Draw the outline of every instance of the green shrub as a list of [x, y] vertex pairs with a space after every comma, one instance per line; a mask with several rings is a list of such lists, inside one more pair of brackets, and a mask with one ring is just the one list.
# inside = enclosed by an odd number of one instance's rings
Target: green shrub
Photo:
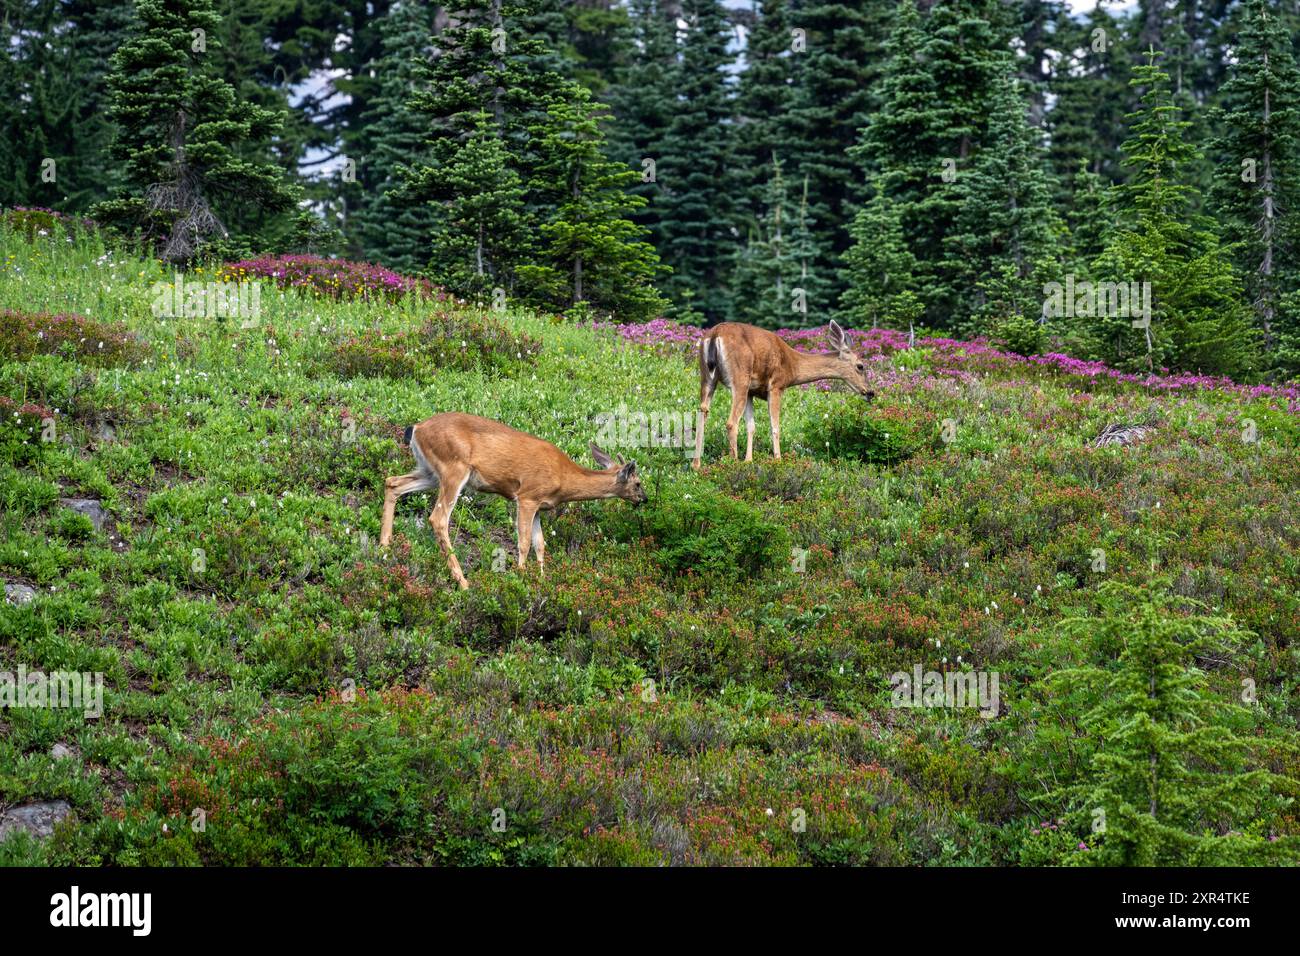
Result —
[[779, 460], [765, 457], [746, 462], [725, 458], [720, 460], [713, 466], [711, 475], [728, 492], [746, 501], [794, 501], [814, 496], [827, 476], [827, 467], [807, 458], [793, 458], [788, 456]]
[[440, 312], [427, 320], [418, 331], [389, 334], [368, 333], [348, 338], [335, 346], [327, 362], [332, 371], [343, 377], [426, 378], [439, 370], [504, 372], [533, 362], [542, 347], [539, 341], [493, 318], [469, 312]]
[[0, 212], [0, 223], [32, 240], [38, 237], [93, 231], [96, 227], [92, 220], [75, 218], [50, 209], [38, 207], [16, 207]]
[[1048, 342], [1048, 332], [1044, 325], [1030, 317], [1020, 314], [1015, 314], [996, 321], [992, 327], [991, 341], [1002, 349], [1017, 354], [1027, 356], [1042, 354], [1046, 349]]
[[1138, 587], [1111, 580], [1098, 590], [1099, 614], [1062, 620], [1058, 632], [1070, 647], [1081, 648], [1087, 656], [1083, 665], [1054, 672], [1046, 678], [1044, 701], [1030, 719], [1035, 732], [1026, 742], [1029, 778], [1050, 775], [1055, 785], [1045, 794], [1032, 793], [1030, 801], [1063, 816], [1079, 839], [1069, 863], [1120, 866], [1234, 865], [1300, 861], [1300, 838], [1279, 833], [1265, 821], [1281, 819], [1294, 800], [1296, 781], [1270, 770], [1268, 756], [1279, 744], [1252, 731], [1256, 715], [1213, 687], [1200, 662], [1246, 660], [1242, 652], [1254, 639], [1229, 616], [1210, 616], [1200, 603], [1169, 595], [1166, 580]]
[[71, 542], [77, 542], [87, 540], [94, 536], [94, 526], [89, 517], [76, 511], [68, 510], [62, 510], [53, 517], [50, 524], [50, 531], [57, 536]]
[[0, 357], [24, 361], [36, 355], [54, 355], [92, 365], [108, 366], [129, 364], [145, 357], [149, 352], [122, 323], [102, 322], [73, 313], [52, 314], [0, 308]]
[[0, 396], [0, 460], [16, 464], [29, 464], [40, 458], [49, 443], [43, 440], [44, 422], [54, 419], [54, 411], [34, 403], [21, 403], [4, 396]]
[[[757, 508], [718, 493], [699, 482], [664, 490], [644, 510], [644, 527], [659, 545], [653, 557], [664, 570], [676, 574], [692, 572], [733, 580], [754, 576], [787, 560], [790, 549], [789, 535], [783, 527], [765, 518]], [[629, 512], [626, 521], [635, 521], [635, 512]]]
[[835, 459], [845, 459], [886, 466], [893, 465], [909, 458], [920, 447], [913, 430], [907, 423], [900, 421], [883, 422], [873, 416], [870, 405], [856, 397], [837, 404], [821, 418], [815, 420], [809, 429], [807, 440], [816, 454]]

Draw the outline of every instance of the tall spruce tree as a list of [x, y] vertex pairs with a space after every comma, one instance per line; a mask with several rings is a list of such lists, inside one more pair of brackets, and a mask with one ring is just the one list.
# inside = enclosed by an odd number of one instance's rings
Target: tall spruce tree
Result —
[[238, 101], [233, 88], [221, 78], [216, 46], [220, 23], [209, 0], [137, 0], [138, 24], [113, 59], [111, 116], [118, 128], [111, 153], [124, 164], [125, 185], [116, 197], [98, 204], [91, 213], [102, 222], [131, 232], [138, 231], [170, 261], [187, 261], [216, 239], [235, 251], [247, 251], [259, 241], [254, 233], [230, 237], [224, 222], [267, 222], [267, 217], [292, 208], [297, 194], [281, 170], [268, 160], [266, 146], [276, 129], [276, 116], [268, 110]]
[[524, 212], [524, 188], [496, 123], [485, 110], [478, 111], [465, 138], [457, 141], [453, 150], [444, 150], [439, 163], [417, 167], [409, 173], [407, 194], [424, 198], [434, 222], [427, 273], [436, 281], [461, 296], [483, 299], [495, 290], [512, 291], [521, 260], [520, 249], [528, 245], [530, 223]]
[[626, 190], [640, 174], [604, 156], [604, 134], [599, 125], [605, 109], [593, 103], [589, 90], [574, 84], [565, 98], [551, 103], [545, 121], [532, 129], [540, 159], [538, 170], [551, 212], [540, 225], [537, 258], [517, 270], [533, 301], [625, 320], [651, 319], [666, 304], [652, 285], [659, 265], [654, 248], [644, 240], [644, 230], [627, 219], [627, 213], [645, 201]]
[[1165, 590], [1110, 583], [1099, 594], [1103, 615], [1067, 618], [1059, 629], [1072, 647], [1084, 649], [1088, 663], [1049, 675], [1051, 704], [1040, 707], [1031, 744], [1052, 766], [1048, 793], [1034, 798], [1057, 813], [1063, 809], [1085, 828], [1087, 852], [1075, 860], [1097, 866], [1292, 864], [1300, 853], [1300, 837], [1252, 833], [1254, 821], [1275, 816], [1291, 803], [1292, 782], [1266, 768], [1264, 754], [1278, 743], [1251, 734], [1254, 719], [1247, 709], [1212, 690], [1200, 660], [1240, 654], [1251, 637], [1229, 617], [1209, 616], [1203, 606], [1172, 597]]
[[424, 203], [412, 201], [403, 191], [402, 169], [418, 162], [423, 152], [425, 131], [418, 115], [408, 106], [412, 92], [419, 86], [418, 68], [429, 61], [432, 52], [431, 37], [434, 27], [432, 9], [420, 3], [405, 0], [394, 4], [380, 26], [383, 47], [377, 68], [380, 80], [378, 90], [365, 117], [365, 135], [356, 139], [357, 165], [368, 167], [373, 192], [355, 188], [352, 213], [349, 218], [361, 254], [400, 271], [414, 271], [426, 264], [434, 222], [434, 212]]
[[808, 180], [809, 253], [811, 270], [826, 281], [827, 294], [808, 301], [810, 317], [821, 322], [828, 320], [844, 287], [838, 264], [849, 243], [847, 227], [852, 218], [854, 202], [860, 198], [862, 180], [854, 160], [846, 152], [879, 104], [877, 96], [884, 43], [891, 25], [891, 5], [821, 0], [803, 0], [791, 7], [785, 19], [790, 30], [797, 30], [798, 52], [791, 52], [792, 86], [788, 112], [773, 124], [786, 172], [792, 184]]
[[[531, 260], [536, 229], [546, 213], [546, 198], [537, 187], [538, 148], [533, 139], [535, 126], [546, 117], [547, 103], [564, 93], [567, 81], [547, 67], [552, 54], [543, 42], [523, 29], [533, 1], [465, 0], [452, 23], [433, 37], [434, 55], [428, 64], [417, 64], [409, 106], [427, 130], [424, 143], [414, 164], [401, 172], [407, 184], [404, 195], [430, 204], [435, 213], [430, 241], [436, 255], [429, 270], [444, 281], [469, 283], [451, 288], [464, 294], [480, 294], [484, 281], [513, 292], [516, 267]], [[484, 236], [484, 243], [496, 250], [490, 266], [478, 264], [479, 239], [462, 235], [455, 207], [468, 201], [463, 191], [469, 183], [478, 183], [500, 197], [504, 191], [518, 190], [517, 198], [503, 207], [499, 227], [509, 226], [508, 237]], [[473, 250], [468, 265], [439, 261], [437, 257], [457, 248]]]
[[1131, 111], [1129, 87], [1130, 65], [1122, 22], [1099, 4], [1080, 21], [1065, 20], [1057, 34], [1061, 48], [1048, 85], [1053, 102], [1046, 116], [1051, 167], [1055, 175], [1057, 208], [1074, 224], [1077, 207], [1075, 189], [1081, 182], [1076, 178], [1081, 161], [1089, 171], [1109, 184], [1123, 178], [1119, 145], [1125, 140], [1125, 116]]
[[[925, 303], [927, 324], [950, 330], [967, 320], [975, 291], [969, 280], [969, 268], [953, 245], [964, 204], [965, 180], [981, 148], [995, 95], [1006, 79], [1009, 58], [1002, 40], [997, 9], [991, 4], [976, 2], [937, 3], [925, 19], [911, 3], [901, 6], [888, 47], [890, 55], [881, 84], [881, 104], [850, 153], [866, 177], [878, 175], [879, 190], [888, 202], [889, 215], [898, 217], [904, 241], [916, 260], [916, 291]], [[854, 238], [857, 245], [872, 243], [871, 235], [859, 227]], [[845, 301], [861, 302], [864, 296], [855, 294]]]
[[1058, 0], [1017, 0], [1018, 9], [1011, 11], [1016, 34], [1020, 39], [1023, 51], [1018, 75], [1028, 92], [1030, 124], [1037, 128], [1044, 126], [1052, 69], [1052, 56], [1062, 48], [1063, 33], [1068, 32], [1072, 22], [1069, 16], [1069, 4]]
[[1073, 200], [1067, 212], [1067, 226], [1069, 270], [1085, 278], [1090, 274], [1091, 264], [1104, 249], [1104, 241], [1110, 225], [1109, 191], [1102, 176], [1093, 171], [1086, 160], [1081, 159], [1075, 174], [1072, 188]]
[[745, 242], [737, 248], [731, 270], [732, 294], [738, 316], [750, 323], [769, 328], [779, 328], [789, 324], [790, 256], [789, 194], [779, 159], [773, 158], [769, 165], [764, 198], [759, 215], [747, 221], [745, 228]]
[[673, 270], [666, 287], [679, 307], [688, 303], [710, 320], [723, 320], [731, 314], [728, 273], [737, 243], [731, 132], [731, 98], [726, 73], [733, 59], [728, 47], [731, 34], [720, 0], [683, 0], [681, 7], [686, 26], [678, 68], [673, 116], [663, 141], [663, 154], [658, 164], [661, 257]]
[[850, 284], [843, 298], [846, 320], [853, 325], [875, 328], [888, 324], [897, 313], [901, 296], [910, 295], [915, 303], [920, 301], [913, 290], [916, 285], [917, 262], [904, 236], [900, 205], [886, 193], [882, 175], [874, 180], [873, 194], [857, 213], [851, 228], [853, 243], [845, 257]]
[[780, 162], [774, 158], [771, 163], [765, 203], [761, 216], [749, 223], [745, 243], [736, 251], [732, 277], [732, 291], [737, 313], [746, 321], [769, 328], [802, 327], [823, 324], [826, 320], [824, 309], [816, 309], [815, 303], [830, 301], [829, 284], [820, 272], [808, 191], [808, 176], [792, 190], [787, 183]]
[[1122, 148], [1131, 171], [1130, 180], [1117, 188], [1115, 213], [1124, 226], [1115, 228], [1093, 270], [1098, 277], [1121, 284], [1149, 283], [1154, 304], [1148, 326], [1137, 325], [1146, 318], [1107, 310], [1105, 315], [1087, 318], [1098, 336], [1100, 357], [1125, 368], [1150, 368], [1165, 364], [1176, 369], [1226, 374], [1249, 373], [1256, 361], [1256, 342], [1242, 298], [1241, 282], [1207, 219], [1192, 214], [1187, 172], [1198, 151], [1183, 138], [1190, 124], [1182, 119], [1171, 92], [1168, 75], [1156, 65], [1157, 53], [1150, 51], [1147, 63], [1137, 68], [1132, 83], [1144, 90], [1139, 111], [1131, 117], [1133, 136]]
[[657, 249], [664, 250], [664, 238], [660, 224], [662, 194], [658, 166], [664, 155], [664, 139], [675, 111], [676, 99], [677, 54], [674, 25], [659, 0], [631, 0], [629, 7], [631, 46], [626, 62], [619, 69], [609, 94], [613, 115], [609, 137], [609, 155], [642, 173], [629, 190], [644, 199], [645, 204], [629, 213], [634, 222], [648, 229], [651, 240]]
[[[1060, 247], [1063, 225], [1055, 211], [1041, 141], [1028, 120], [1028, 104], [1018, 85], [1009, 56], [1003, 81], [993, 98], [988, 126], [969, 173], [959, 179], [962, 204], [954, 232], [946, 238], [952, 258], [966, 270], [958, 282], [970, 291], [963, 299], [963, 314], [971, 317], [962, 330], [976, 335], [995, 322], [1015, 316], [1039, 316], [1044, 278], [1055, 278], [1059, 271]], [[994, 295], [991, 281], [998, 286]]]
[[116, 0], [88, 8], [84, 3], [61, 0], [12, 0], [3, 4], [0, 20], [0, 205], [38, 205], [71, 212], [84, 212], [95, 202], [106, 198], [119, 179], [117, 167], [107, 155], [113, 129], [106, 113], [105, 61], [120, 42], [131, 15], [130, 0]]
[[[784, 202], [786, 196], [771, 189], [775, 181], [784, 184], [784, 177], [776, 172], [793, 152], [793, 144], [789, 142], [789, 113], [793, 92], [792, 79], [795, 54], [789, 19], [789, 0], [760, 0], [747, 39], [745, 50], [745, 68], [738, 81], [734, 159], [737, 182], [742, 192], [741, 215], [746, 230], [754, 229], [761, 218], [769, 216], [769, 202]], [[745, 300], [738, 300], [738, 307], [744, 308]]]
[[1217, 122], [1222, 132], [1211, 148], [1216, 160], [1212, 204], [1226, 241], [1233, 244], [1234, 255], [1266, 347], [1272, 349], [1279, 334], [1289, 339], [1300, 332], [1294, 323], [1300, 316], [1286, 315], [1279, 329], [1279, 312], [1283, 297], [1298, 287], [1300, 276], [1300, 77], [1284, 22], [1263, 0], [1247, 0], [1234, 49], [1235, 66], [1221, 92]]

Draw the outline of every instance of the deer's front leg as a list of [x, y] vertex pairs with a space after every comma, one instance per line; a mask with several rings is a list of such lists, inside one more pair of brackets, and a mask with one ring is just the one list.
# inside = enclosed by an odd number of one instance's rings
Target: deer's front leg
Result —
[[469, 586], [460, 566], [451, 543], [449, 532], [449, 523], [450, 515], [469, 475], [469, 468], [461, 470], [450, 470], [440, 475], [440, 488], [437, 502], [429, 518], [429, 522], [437, 536], [441, 547], [448, 561], [449, 568], [460, 589], [467, 590]]
[[526, 565], [534, 521], [537, 515], [538, 507], [536, 503], [523, 500], [517, 500], [517, 521], [518, 568], [522, 570]]
[[774, 389], [769, 391], [768, 400], [774, 458], [781, 459], [780, 436], [780, 423], [782, 391]]

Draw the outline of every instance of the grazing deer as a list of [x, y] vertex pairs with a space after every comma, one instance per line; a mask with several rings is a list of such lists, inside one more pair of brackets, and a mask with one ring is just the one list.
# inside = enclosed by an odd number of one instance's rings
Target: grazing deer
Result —
[[727, 322], [715, 326], [705, 334], [700, 343], [700, 403], [693, 468], [700, 468], [705, 428], [713, 394], [720, 380], [731, 391], [732, 401], [727, 427], [731, 456], [737, 458], [738, 423], [743, 413], [747, 429], [746, 461], [752, 460], [754, 428], [753, 398], [768, 400], [774, 457], [780, 459], [780, 419], [782, 394], [789, 386], [827, 379], [840, 379], [869, 400], [875, 397], [868, 385], [863, 358], [853, 353], [842, 328], [833, 320], [829, 325], [828, 337], [836, 355], [822, 355], [799, 352], [788, 345], [775, 333], [746, 324]]
[[407, 428], [404, 438], [417, 463], [416, 471], [386, 479], [380, 547], [389, 546], [397, 499], [403, 495], [438, 487], [438, 500], [428, 520], [438, 538], [452, 574], [461, 590], [469, 586], [455, 555], [449, 535], [449, 518], [460, 494], [465, 490], [491, 492], [517, 503], [518, 568], [525, 568], [530, 539], [543, 575], [545, 542], [538, 511], [552, 509], [564, 502], [621, 497], [638, 505], [648, 500], [634, 462], [613, 459], [593, 443], [589, 448], [600, 470], [589, 470], [578, 465], [555, 445], [495, 421], [464, 413], [443, 413]]

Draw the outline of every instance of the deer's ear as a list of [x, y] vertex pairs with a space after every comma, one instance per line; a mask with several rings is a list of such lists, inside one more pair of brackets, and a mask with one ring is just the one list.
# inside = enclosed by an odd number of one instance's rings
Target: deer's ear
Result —
[[613, 459], [593, 442], [590, 442], [589, 447], [592, 456], [598, 467], [606, 470], [614, 464]]
[[831, 346], [841, 353], [848, 349], [848, 340], [842, 328], [835, 320], [830, 320], [828, 328], [828, 338]]
[[621, 483], [626, 482], [636, 475], [636, 465], [635, 461], [629, 461], [620, 469], [617, 480]]

